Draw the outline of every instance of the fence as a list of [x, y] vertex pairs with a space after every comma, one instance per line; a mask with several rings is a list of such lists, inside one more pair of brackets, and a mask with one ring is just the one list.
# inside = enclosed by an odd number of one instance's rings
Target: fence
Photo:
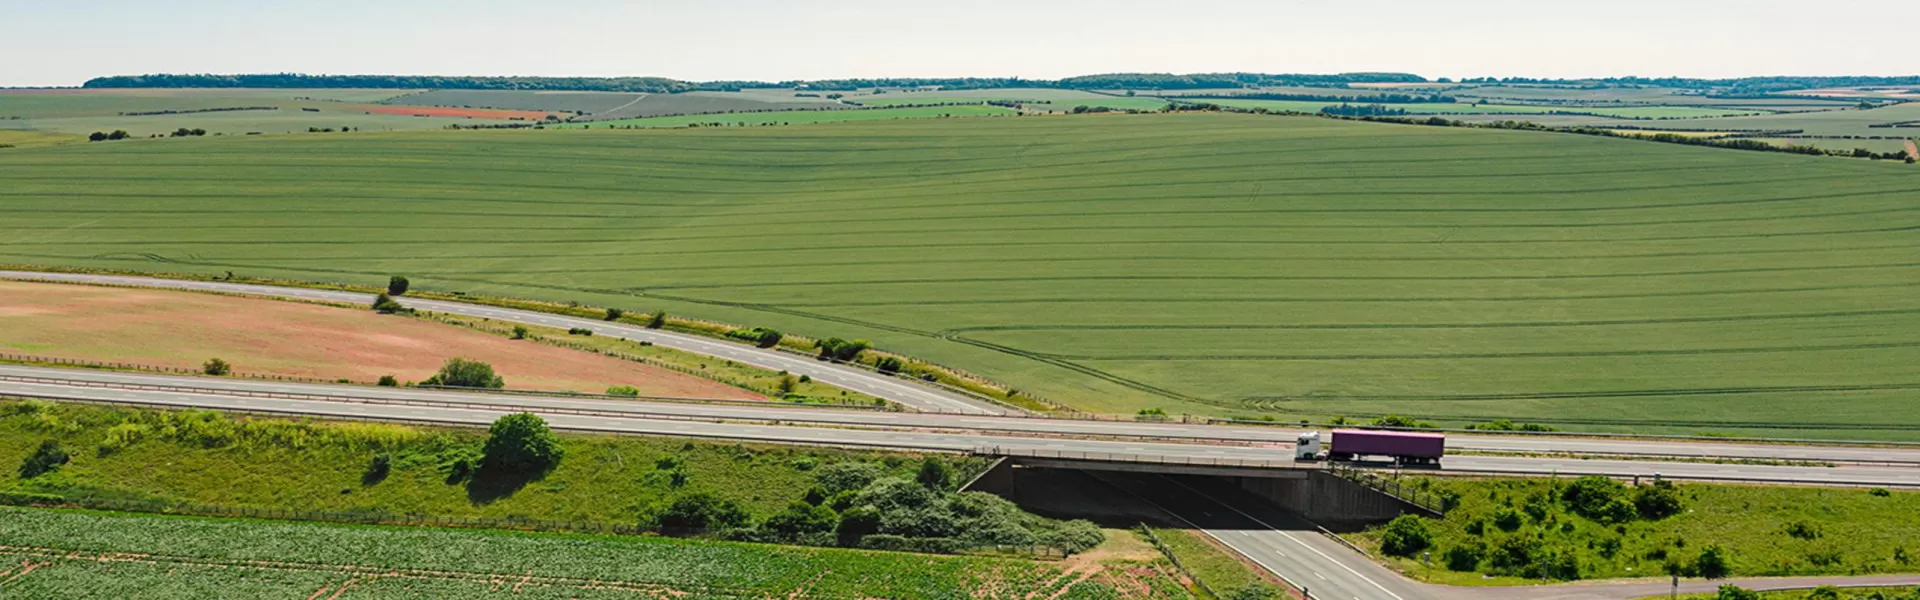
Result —
[[1174, 566], [1180, 572], [1204, 592], [1207, 597], [1219, 599], [1224, 597], [1186, 566], [1172, 549], [1145, 523], [1140, 523], [1137, 528], [1154, 547], [1160, 551]]
[[1436, 517], [1443, 517], [1450, 508], [1451, 501], [1441, 495], [1419, 486], [1404, 483], [1396, 476], [1391, 478], [1385, 477], [1374, 471], [1362, 469], [1336, 462], [1326, 462], [1326, 472], [1369, 488], [1427, 512]]
[[[27, 355], [0, 353], [0, 362], [6, 362], [55, 365], [61, 366], [185, 375], [205, 375], [203, 370], [130, 363], [103, 361], [96, 361]], [[324, 384], [339, 383], [339, 381], [305, 377], [255, 373], [229, 372], [226, 377], [301, 383], [319, 383]]]
[[1124, 454], [1093, 452], [1078, 452], [1012, 448], [997, 446], [976, 446], [968, 453], [979, 456], [1013, 457], [1154, 464], [1271, 469], [1298, 469], [1297, 464], [1291, 460], [1268, 460], [1171, 456], [1144, 454]]

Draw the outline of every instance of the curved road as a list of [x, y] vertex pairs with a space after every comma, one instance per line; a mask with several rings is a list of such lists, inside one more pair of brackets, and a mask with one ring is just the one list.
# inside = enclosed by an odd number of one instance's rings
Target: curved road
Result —
[[[410, 307], [427, 311], [567, 329], [586, 328], [600, 335], [638, 341], [810, 377], [827, 384], [882, 398], [923, 411], [968, 414], [1009, 414], [1015, 411], [983, 400], [860, 369], [731, 342], [628, 325], [525, 310], [492, 307], [466, 303], [402, 297], [398, 300]], [[209, 291], [311, 300], [370, 304], [375, 295], [347, 291], [113, 275], [0, 271], [0, 279], [34, 280]]]

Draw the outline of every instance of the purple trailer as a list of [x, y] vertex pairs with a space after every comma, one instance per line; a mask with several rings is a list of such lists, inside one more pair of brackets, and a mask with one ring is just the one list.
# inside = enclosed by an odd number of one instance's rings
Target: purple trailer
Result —
[[1384, 457], [1393, 459], [1397, 464], [1420, 465], [1437, 465], [1444, 454], [1445, 436], [1441, 434], [1393, 431], [1343, 429], [1333, 431], [1327, 458], [1334, 461], [1351, 461], [1363, 457]]

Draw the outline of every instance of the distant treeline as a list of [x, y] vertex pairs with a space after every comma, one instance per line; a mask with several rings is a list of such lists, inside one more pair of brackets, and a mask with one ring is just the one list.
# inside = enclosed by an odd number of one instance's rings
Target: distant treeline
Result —
[[1723, 94], [1731, 96], [1763, 96], [1771, 92], [1820, 88], [1898, 86], [1920, 85], [1920, 75], [1910, 76], [1769, 76], [1726, 79], [1618, 77], [1593, 79], [1544, 79], [1517, 77], [1501, 78], [1468, 78], [1459, 81], [1468, 84], [1533, 84], [1599, 88], [1633, 86], [1658, 87], [1703, 90], [1723, 90]]
[[1117, 89], [1170, 90], [1272, 86], [1340, 87], [1353, 83], [1419, 83], [1427, 80], [1417, 75], [1396, 73], [1300, 74], [1221, 73], [1209, 74], [1182, 74], [1128, 73], [1080, 76], [1056, 80], [1012, 78], [904, 78], [768, 81], [728, 81], [694, 82], [654, 77], [595, 78], [591, 77], [493, 77], [457, 76], [334, 75], [278, 74], [163, 74], [99, 77], [82, 84], [87, 88], [363, 88], [603, 91], [666, 93], [694, 91], [735, 91], [752, 88], [790, 88], [823, 91], [845, 91], [878, 87], [898, 88], [937, 87], [950, 90], [1002, 88]]
[[1409, 104], [1418, 103], [1455, 103], [1459, 100], [1453, 96], [1439, 95], [1409, 94], [1392, 93], [1362, 96], [1326, 94], [1249, 93], [1251, 94], [1187, 94], [1165, 97], [1171, 99], [1223, 99], [1320, 102]]
[[148, 116], [218, 112], [241, 111], [270, 110], [279, 110], [279, 107], [267, 106], [257, 106], [253, 107], [233, 107], [179, 110], [169, 110], [134, 112], [120, 112], [119, 116]]

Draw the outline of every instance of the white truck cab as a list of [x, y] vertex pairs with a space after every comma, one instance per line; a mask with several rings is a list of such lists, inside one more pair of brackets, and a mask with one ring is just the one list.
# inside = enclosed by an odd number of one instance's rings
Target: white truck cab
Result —
[[1296, 440], [1296, 460], [1303, 461], [1321, 460], [1321, 433], [1319, 431], [1301, 433]]

